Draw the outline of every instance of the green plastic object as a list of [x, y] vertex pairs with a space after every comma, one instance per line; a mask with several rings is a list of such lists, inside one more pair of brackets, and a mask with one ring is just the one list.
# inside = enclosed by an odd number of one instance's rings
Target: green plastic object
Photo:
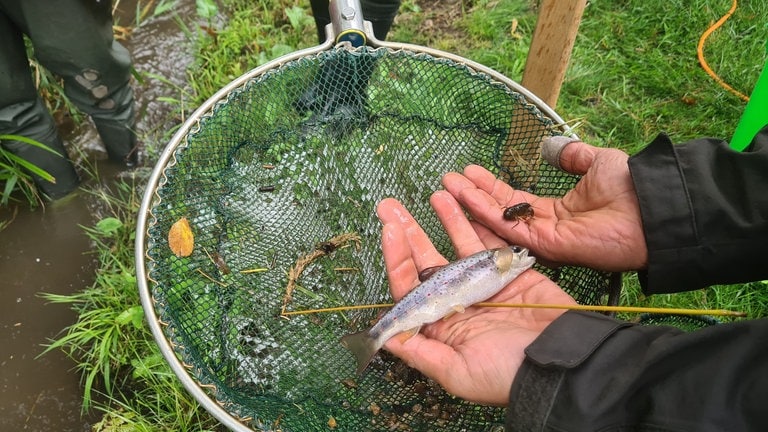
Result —
[[[768, 124], [768, 63], [767, 61], [753, 91], [740, 121], [735, 131], [730, 144], [733, 149], [740, 151], [746, 148], [760, 129]], [[766, 46], [768, 53], [768, 42]]]

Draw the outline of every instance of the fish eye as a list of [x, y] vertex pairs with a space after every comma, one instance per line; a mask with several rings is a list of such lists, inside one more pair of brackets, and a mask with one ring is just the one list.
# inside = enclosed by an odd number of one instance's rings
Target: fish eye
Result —
[[523, 248], [519, 246], [512, 246], [512, 250], [514, 253], [518, 253], [522, 252]]

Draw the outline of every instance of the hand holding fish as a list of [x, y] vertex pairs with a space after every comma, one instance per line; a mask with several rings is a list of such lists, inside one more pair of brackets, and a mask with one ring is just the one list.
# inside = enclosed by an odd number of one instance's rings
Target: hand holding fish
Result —
[[[463, 173], [448, 173], [443, 178], [443, 185], [471, 215], [473, 219], [510, 242], [529, 248], [540, 261], [558, 264], [575, 264], [607, 271], [625, 271], [645, 268], [647, 264], [647, 249], [641, 222], [638, 200], [629, 171], [627, 154], [615, 149], [597, 148], [578, 141], [569, 142], [556, 153], [557, 165], [568, 172], [583, 176], [574, 189], [561, 198], [540, 197], [511, 187], [480, 166], [467, 166]], [[527, 202], [534, 208], [535, 216], [526, 223], [511, 223], [502, 216], [506, 208], [521, 202]]]
[[[563, 310], [486, 308], [471, 308], [424, 326], [417, 335], [404, 334], [388, 339], [385, 348], [442, 385], [449, 392], [465, 399], [484, 404], [504, 405], [508, 402], [510, 386], [524, 358], [524, 349], [554, 320], [562, 314]], [[384, 224], [382, 239], [384, 257], [393, 297], [398, 301], [419, 283], [418, 273], [423, 269], [447, 264], [418, 224], [404, 207], [393, 198], [381, 202], [377, 208], [379, 217]], [[507, 246], [506, 242], [486, 229], [478, 229], [467, 220], [459, 204], [446, 191], [439, 191], [432, 195], [431, 203], [454, 244], [458, 257], [463, 258], [484, 250]], [[574, 304], [574, 300], [543, 275], [533, 270], [526, 270], [488, 301], [497, 302]]]

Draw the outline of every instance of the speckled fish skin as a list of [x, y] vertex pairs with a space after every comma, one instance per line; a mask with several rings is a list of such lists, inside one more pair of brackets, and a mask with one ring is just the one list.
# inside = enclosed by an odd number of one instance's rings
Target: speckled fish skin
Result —
[[434, 322], [454, 312], [462, 312], [465, 308], [488, 299], [497, 293], [519, 275], [534, 264], [535, 258], [528, 256], [528, 250], [517, 245], [480, 252], [447, 265], [438, 270], [428, 279], [416, 287], [398, 302], [370, 329], [343, 337], [340, 342], [356, 356], [358, 364], [358, 373], [362, 373], [375, 355], [388, 339], [397, 334], [406, 331], [417, 332], [422, 325]]

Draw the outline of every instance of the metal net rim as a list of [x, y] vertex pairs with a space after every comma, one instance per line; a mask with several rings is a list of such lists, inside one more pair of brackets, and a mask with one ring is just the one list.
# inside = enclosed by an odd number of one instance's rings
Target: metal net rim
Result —
[[[152, 241], [149, 234], [149, 228], [157, 224], [157, 219], [151, 210], [162, 203], [158, 190], [169, 181], [165, 171], [177, 163], [176, 156], [178, 149], [188, 146], [187, 137], [199, 130], [206, 118], [211, 117], [219, 104], [226, 104], [232, 94], [241, 88], [289, 63], [322, 53], [334, 48], [330, 38], [325, 44], [288, 54], [250, 71], [233, 80], [204, 102], [180, 127], [161, 154], [149, 178], [138, 214], [135, 245], [136, 270], [137, 282], [143, 309], [154, 338], [166, 360], [187, 391], [211, 414], [229, 429], [235, 431], [254, 431], [245, 423], [260, 422], [256, 419], [239, 417], [216, 398], [216, 385], [201, 381], [202, 374], [183, 361], [185, 348], [173, 342], [174, 329], [172, 324], [161, 321], [163, 305], [152, 294], [150, 283], [157, 284], [150, 276], [152, 267], [155, 263], [148, 253]], [[565, 134], [573, 135], [572, 131], [558, 114], [537, 97], [517, 83], [494, 70], [462, 57], [442, 51], [410, 44], [379, 42], [375, 48], [388, 50], [392, 52], [407, 52], [417, 56], [426, 56], [463, 66], [474, 74], [487, 76], [489, 80], [521, 95], [527, 105], [539, 111], [538, 116], [554, 123], [553, 128], [560, 129]], [[340, 44], [343, 48], [354, 49], [344, 44]]]

